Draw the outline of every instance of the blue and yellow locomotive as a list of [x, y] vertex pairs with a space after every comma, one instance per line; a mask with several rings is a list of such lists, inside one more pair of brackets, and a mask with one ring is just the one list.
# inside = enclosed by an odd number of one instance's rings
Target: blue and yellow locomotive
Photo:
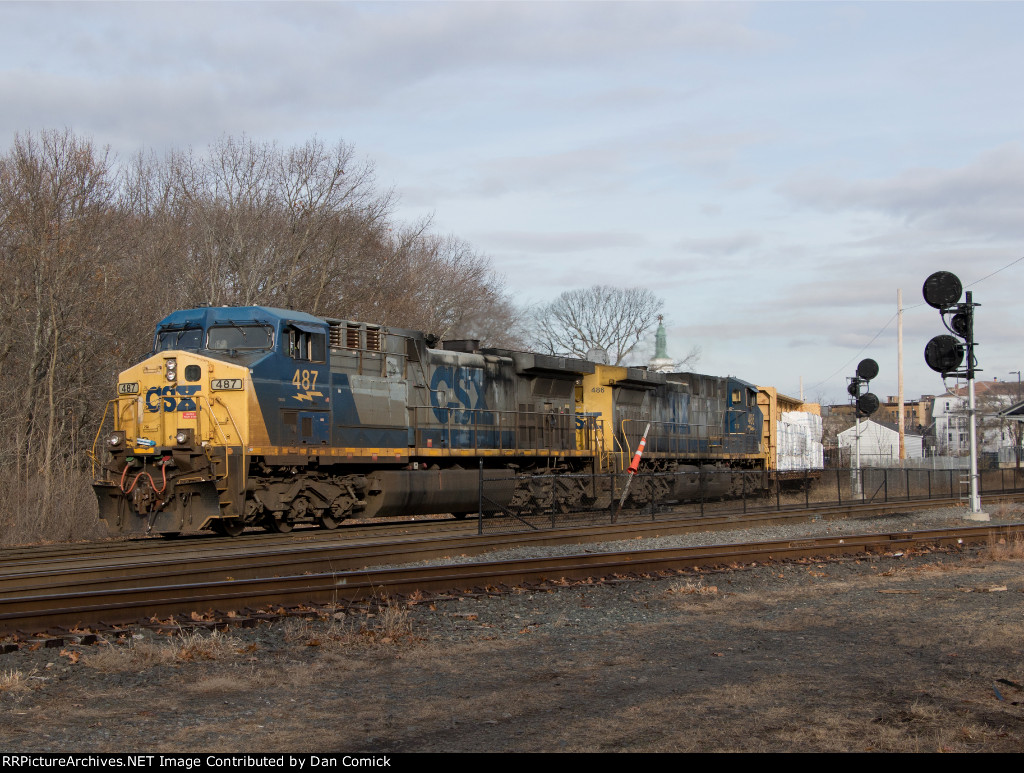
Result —
[[[439, 341], [418, 332], [264, 307], [178, 310], [158, 323], [151, 355], [119, 375], [116, 398], [107, 405], [114, 429], [104, 436], [100, 473], [95, 483], [101, 517], [114, 534], [171, 533], [208, 529], [231, 536], [251, 525], [285, 533], [301, 522], [332, 528], [346, 518], [452, 512], [458, 516], [477, 511], [481, 462], [494, 486], [489, 496], [503, 506], [526, 511], [543, 505], [530, 482], [532, 473], [592, 473], [624, 470], [647, 422], [651, 424], [644, 461], [645, 469], [684, 472], [734, 470], [736, 475], [716, 476], [710, 496], [727, 496], [742, 478], [765, 470], [761, 410], [757, 404], [757, 387], [740, 380], [685, 373], [665, 374], [526, 352], [479, 348], [475, 341]], [[561, 486], [560, 503], [568, 508], [586, 496], [584, 484]], [[684, 497], [698, 476], [676, 476], [676, 497]]]

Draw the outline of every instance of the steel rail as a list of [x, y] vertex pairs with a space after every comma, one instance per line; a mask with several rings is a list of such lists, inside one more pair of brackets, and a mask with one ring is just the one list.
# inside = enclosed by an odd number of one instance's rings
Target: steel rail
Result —
[[248, 608], [348, 602], [421, 592], [471, 592], [475, 588], [516, 585], [547, 580], [562, 581], [716, 567], [730, 567], [799, 558], [818, 558], [913, 549], [924, 545], [957, 546], [986, 542], [998, 537], [1014, 540], [1024, 534], [1024, 526], [978, 526], [884, 534], [854, 534], [822, 538], [632, 551], [584, 553], [554, 558], [535, 558], [410, 568], [337, 571], [237, 580], [233, 579], [140, 587], [124, 587], [101, 592], [78, 591], [0, 598], [0, 633], [20, 630], [26, 633], [58, 627], [110, 625], [216, 610], [221, 614], [230, 611], [245, 613]]
[[757, 515], [689, 518], [564, 527], [559, 529], [474, 536], [464, 529], [462, 534], [424, 538], [419, 534], [386, 542], [317, 541], [299, 542], [280, 540], [240, 544], [233, 540], [212, 540], [209, 549], [167, 554], [162, 551], [136, 553], [121, 557], [99, 556], [58, 557], [53, 561], [8, 562], [0, 571], [0, 595], [45, 595], [70, 587], [83, 591], [101, 592], [132, 582], [141, 588], [185, 581], [214, 581], [228, 577], [237, 580], [307, 572], [349, 571], [387, 563], [398, 564], [426, 561], [454, 554], [477, 555], [502, 548], [558, 545], [655, 537], [696, 531], [709, 532], [821, 519], [832, 520], [853, 516], [864, 518], [875, 514], [876, 506], [824, 509], [813, 511], [774, 512]]
[[452, 554], [477, 555], [501, 548], [623, 540], [700, 531], [710, 532], [821, 519], [828, 520], [876, 515], [877, 506], [861, 506], [740, 515], [705, 516], [567, 527], [531, 532], [492, 533], [481, 537], [469, 533], [470, 527], [449, 536], [401, 535], [388, 542], [325, 540], [298, 542], [280, 539], [240, 543], [233, 540], [212, 540], [210, 546], [181, 551], [134, 551], [121, 555], [58, 556], [47, 560], [8, 561], [0, 567], [0, 593], [41, 594], [63, 586], [74, 586], [77, 590], [101, 590], [132, 577], [140, 585], [162, 585], [177, 577], [188, 577], [195, 581], [221, 579], [226, 573], [236, 579], [249, 579], [301, 571], [326, 571], [351, 570], [386, 563], [396, 564], [430, 560]]

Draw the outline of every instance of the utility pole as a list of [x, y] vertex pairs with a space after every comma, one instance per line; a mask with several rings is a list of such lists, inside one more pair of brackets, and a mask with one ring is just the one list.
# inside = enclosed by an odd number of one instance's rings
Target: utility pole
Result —
[[898, 359], [898, 414], [899, 457], [901, 461], [906, 459], [905, 438], [904, 397], [903, 364], [903, 317], [902, 290], [897, 288], [897, 304], [898, 308], [897, 315]]
[[[1011, 430], [1011, 436], [1014, 440], [1015, 452], [1015, 465], [1018, 470], [1021, 466], [1021, 448], [1022, 432], [1024, 432], [1024, 426], [1018, 421], [1015, 426]], [[1018, 376], [1017, 403], [1021, 403], [1021, 370], [1008, 372], [1012, 375], [1015, 374]]]

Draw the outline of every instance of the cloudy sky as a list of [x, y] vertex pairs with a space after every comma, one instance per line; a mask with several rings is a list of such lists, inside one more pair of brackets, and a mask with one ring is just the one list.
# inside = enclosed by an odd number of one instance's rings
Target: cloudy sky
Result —
[[700, 372], [735, 375], [810, 399], [845, 401], [846, 380], [862, 357], [876, 358], [881, 370], [871, 389], [882, 397], [897, 393], [896, 296], [902, 287], [904, 302], [905, 387], [908, 398], [942, 391], [942, 380], [922, 363], [926, 340], [943, 331], [938, 313], [921, 302], [921, 285], [934, 270], [952, 270], [974, 294], [980, 377], [1016, 381], [1024, 363], [1024, 323], [1018, 310], [1024, 287], [1024, 211], [1024, 3], [624, 2], [0, 3], [0, 140], [7, 149], [15, 133], [69, 127], [126, 157], [141, 149], [202, 148], [225, 133], [296, 144], [316, 135], [330, 144], [342, 139], [376, 165], [378, 183], [401, 194], [398, 217], [409, 222], [432, 214], [436, 231], [460, 236], [488, 255], [521, 303], [546, 301], [565, 290], [600, 283], [644, 286], [664, 297], [670, 355], [701, 345]]

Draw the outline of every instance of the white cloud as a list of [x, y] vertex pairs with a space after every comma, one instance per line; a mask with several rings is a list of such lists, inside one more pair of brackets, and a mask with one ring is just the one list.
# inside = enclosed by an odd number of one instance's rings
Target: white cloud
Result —
[[915, 168], [905, 170], [889, 178], [868, 180], [845, 180], [827, 175], [804, 176], [780, 186], [780, 191], [802, 205], [830, 212], [863, 210], [876, 212], [909, 224], [937, 231], [966, 233], [984, 239], [1024, 236], [1024, 219], [1019, 215], [1024, 208], [1024, 150], [1018, 143], [1009, 143], [980, 154], [971, 162], [957, 168]]

